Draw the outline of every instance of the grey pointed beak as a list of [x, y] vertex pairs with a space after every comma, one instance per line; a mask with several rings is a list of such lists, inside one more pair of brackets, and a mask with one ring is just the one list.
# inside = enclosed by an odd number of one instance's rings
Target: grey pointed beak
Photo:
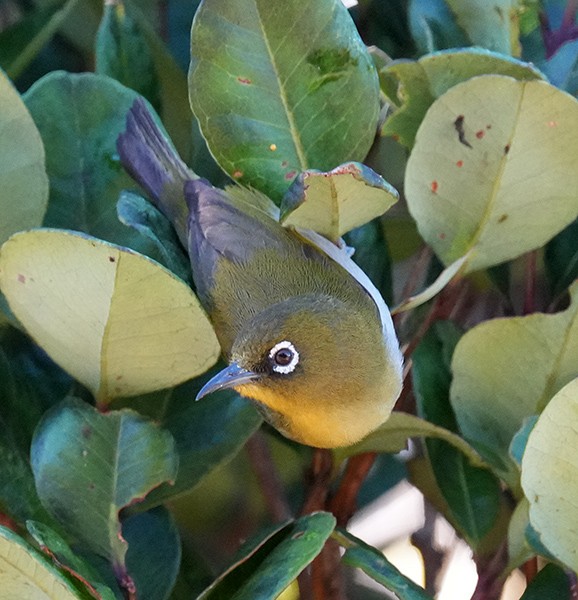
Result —
[[258, 374], [240, 367], [236, 362], [231, 364], [211, 378], [200, 390], [195, 399], [198, 400], [207, 395], [220, 390], [232, 388], [240, 385], [254, 381], [259, 378]]

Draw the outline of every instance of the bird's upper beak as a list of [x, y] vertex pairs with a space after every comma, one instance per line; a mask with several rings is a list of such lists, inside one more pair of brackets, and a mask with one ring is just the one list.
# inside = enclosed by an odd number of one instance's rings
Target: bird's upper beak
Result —
[[195, 399], [198, 400], [207, 395], [222, 389], [234, 388], [238, 385], [245, 384], [254, 381], [259, 378], [258, 374], [240, 367], [236, 362], [231, 364], [211, 378], [200, 390]]

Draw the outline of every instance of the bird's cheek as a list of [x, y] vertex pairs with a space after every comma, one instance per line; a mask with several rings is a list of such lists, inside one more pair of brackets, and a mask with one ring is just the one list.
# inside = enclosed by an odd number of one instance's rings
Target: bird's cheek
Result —
[[277, 412], [286, 413], [287, 408], [286, 401], [267, 386], [255, 384], [244, 384], [234, 388], [243, 396], [252, 399], [266, 406], [272, 410]]

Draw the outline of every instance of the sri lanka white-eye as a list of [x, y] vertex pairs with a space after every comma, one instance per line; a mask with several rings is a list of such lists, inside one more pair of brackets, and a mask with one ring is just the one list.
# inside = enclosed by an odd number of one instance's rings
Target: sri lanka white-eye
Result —
[[[223, 388], [232, 388], [256, 402], [265, 419], [284, 435], [303, 444], [327, 448], [343, 446], [357, 442], [387, 419], [401, 390], [402, 359], [388, 309], [372, 287], [360, 283], [347, 268], [347, 259], [336, 262], [306, 236], [282, 227], [263, 206], [262, 198], [252, 193], [227, 193], [199, 178], [183, 164], [140, 100], [129, 111], [126, 131], [119, 137], [118, 148], [124, 167], [145, 188], [158, 208], [170, 219], [189, 252], [196, 291], [211, 320], [229, 366], [210, 380], [199, 393], [198, 398]], [[324, 239], [326, 247], [338, 249]]]

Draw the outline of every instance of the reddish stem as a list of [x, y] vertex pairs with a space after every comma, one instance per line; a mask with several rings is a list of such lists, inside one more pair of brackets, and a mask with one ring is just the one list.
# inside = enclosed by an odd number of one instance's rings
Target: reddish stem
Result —
[[535, 312], [536, 300], [536, 275], [537, 253], [536, 251], [531, 251], [526, 255], [525, 272], [525, 290], [524, 299], [523, 314], [529, 314]]
[[357, 497], [360, 489], [366, 477], [374, 463], [377, 457], [377, 453], [370, 452], [354, 456], [349, 459], [343, 478], [337, 491], [328, 504], [329, 510], [333, 513], [336, 518], [338, 526], [345, 527], [355, 512], [357, 507]]
[[537, 557], [533, 557], [527, 561], [522, 565], [521, 569], [526, 579], [526, 583], [529, 584], [534, 578], [538, 572], [538, 562]]
[[291, 513], [277, 469], [271, 455], [270, 449], [264, 436], [261, 431], [258, 431], [247, 441], [246, 448], [252, 468], [256, 477], [266, 505], [269, 513], [274, 522], [281, 522], [286, 520], [291, 517]]

